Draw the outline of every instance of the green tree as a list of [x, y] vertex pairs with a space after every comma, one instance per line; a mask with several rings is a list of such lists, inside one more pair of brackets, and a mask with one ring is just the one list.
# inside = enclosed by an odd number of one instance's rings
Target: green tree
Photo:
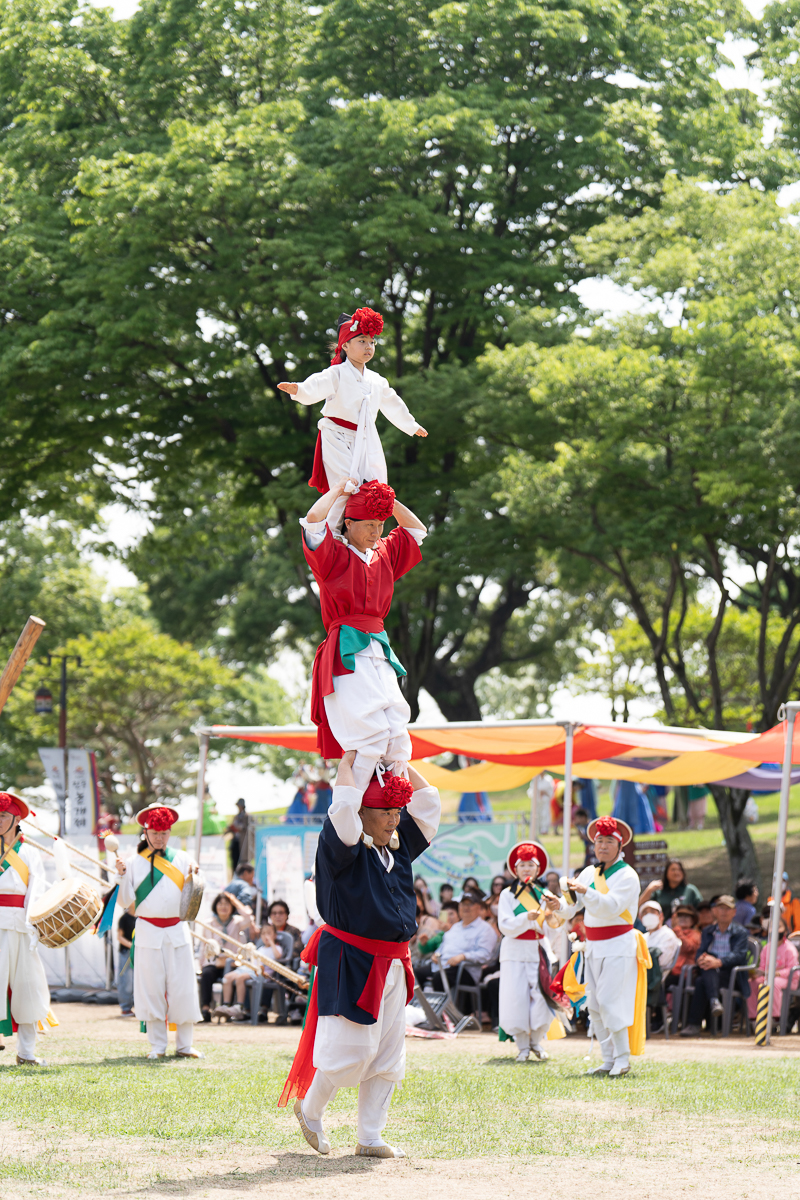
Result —
[[[668, 188], [661, 208], [625, 225], [613, 219], [581, 243], [584, 260], [680, 309], [680, 320], [667, 326], [657, 317], [632, 319], [556, 347], [523, 346], [487, 354], [490, 404], [499, 391], [510, 396], [519, 419], [503, 478], [511, 513], [535, 510], [540, 538], [559, 556], [563, 586], [573, 590], [599, 575], [616, 593], [641, 630], [664, 714], [669, 722], [741, 727], [754, 715], [760, 729], [775, 723], [778, 705], [795, 693], [800, 653], [800, 563], [798, 559], [798, 312], [795, 301], [800, 235], [773, 197], [744, 187], [724, 196], [677, 183]], [[755, 858], [742, 814], [747, 795], [714, 788], [735, 875], [755, 869]]]
[[[192, 728], [199, 722], [234, 724], [282, 724], [295, 718], [278, 683], [264, 675], [254, 678], [242, 677], [212, 658], [157, 631], [150, 620], [134, 615], [108, 628], [69, 639], [59, 651], [82, 658], [80, 667], [74, 670], [69, 699], [69, 742], [95, 750], [104, 801], [125, 812], [135, 812], [155, 800], [178, 799], [194, 787], [198, 742]], [[51, 743], [55, 718], [32, 717], [32, 692], [44, 669], [34, 668], [14, 693], [8, 707], [36, 745]], [[252, 745], [214, 743], [209, 754], [253, 757]], [[262, 762], [270, 761], [269, 752], [263, 753]]]
[[[316, 415], [275, 392], [276, 381], [320, 365], [337, 311], [367, 301], [387, 313], [388, 372], [432, 434], [423, 447], [389, 429], [386, 441], [392, 482], [432, 528], [424, 566], [402, 583], [396, 621], [412, 705], [425, 685], [450, 717], [479, 716], [476, 680], [510, 663], [521, 670], [519, 628], [544, 624], [538, 603], [547, 569], [529, 516], [517, 520], [493, 502], [500, 459], [473, 366], [488, 339], [505, 344], [514, 321], [534, 307], [559, 305], [583, 269], [568, 250], [572, 239], [612, 213], [633, 214], [659, 202], [665, 177], [690, 170], [721, 180], [783, 177], [760, 143], [760, 121], [747, 97], [724, 92], [714, 78], [725, 34], [748, 20], [740, 4], [606, 3], [478, 4], [429, 8], [408, 0], [381, 14], [354, 0], [333, 0], [316, 16], [296, 5], [148, 0], [128, 23], [81, 11], [69, 0], [3, 0], [0, 15], [7, 36], [0, 50], [0, 160], [4, 169], [6, 227], [3, 311], [14, 316], [0, 327], [0, 376], [7, 419], [0, 436], [0, 503], [11, 509], [33, 482], [40, 505], [58, 503], [65, 461], [80, 485], [99, 498], [120, 485], [111, 465], [120, 463], [154, 486], [155, 534], [138, 559], [158, 614], [186, 630], [172, 580], [192, 568], [168, 560], [170, 538], [184, 548], [200, 523], [208, 536], [202, 567], [212, 586], [194, 590], [197, 629], [216, 629], [220, 604], [237, 609], [220, 624], [257, 652], [276, 638], [304, 637], [317, 621], [315, 600], [301, 571], [294, 518], [306, 508]], [[251, 538], [252, 558], [225, 535], [267, 522], [270, 540]], [[544, 646], [532, 635], [529, 661], [541, 659]]]

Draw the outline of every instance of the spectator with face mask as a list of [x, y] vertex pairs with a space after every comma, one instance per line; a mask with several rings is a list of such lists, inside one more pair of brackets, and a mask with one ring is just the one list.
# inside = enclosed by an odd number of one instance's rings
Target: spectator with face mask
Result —
[[641, 905], [639, 909], [639, 917], [645, 929], [645, 939], [652, 956], [658, 953], [662, 977], [666, 976], [671, 970], [681, 948], [681, 943], [675, 932], [664, 924], [664, 915], [660, 905], [656, 901], [650, 900]]

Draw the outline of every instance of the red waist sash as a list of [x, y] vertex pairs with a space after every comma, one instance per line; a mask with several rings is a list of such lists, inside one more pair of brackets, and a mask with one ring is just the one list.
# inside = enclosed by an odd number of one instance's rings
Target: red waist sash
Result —
[[534, 941], [542, 940], [543, 935], [532, 930], [529, 930], [519, 935], [513, 940], [536, 940]]
[[157, 918], [145, 917], [137, 914], [137, 919], [144, 920], [160, 928], [165, 928], [174, 926], [180, 923], [180, 918], [176, 917], [166, 918]]
[[[409, 943], [388, 942], [362, 937], [323, 924], [315, 933], [301, 956], [303, 961], [316, 968], [318, 962], [318, 945], [322, 932], [330, 934], [342, 942], [373, 955], [373, 962], [365, 987], [356, 1005], [368, 1012], [377, 1020], [387, 976], [392, 961], [401, 960], [405, 969], [408, 1004], [414, 995], [415, 979], [410, 960]], [[289, 1074], [278, 1102], [278, 1107], [285, 1107], [293, 1097], [304, 1098], [314, 1078], [313, 1051], [318, 1020], [317, 981], [315, 972], [301, 1036]]]
[[0, 894], [0, 908], [24, 908], [25, 902], [25, 896], [21, 894]]
[[601, 927], [594, 927], [584, 926], [587, 940], [590, 941], [601, 941], [608, 940], [626, 933], [633, 929], [633, 925], [629, 924], [617, 925]]
[[[308, 486], [316, 488], [322, 494], [327, 493], [330, 489], [323, 461], [321, 432], [318, 433], [315, 450], [311, 477], [308, 482]], [[337, 425], [355, 431], [359, 428], [356, 424], [342, 419], [331, 417], [325, 417]]]

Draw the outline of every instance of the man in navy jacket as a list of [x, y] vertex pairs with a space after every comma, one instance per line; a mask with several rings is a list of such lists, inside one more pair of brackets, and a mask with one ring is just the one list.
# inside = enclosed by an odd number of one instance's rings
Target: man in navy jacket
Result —
[[[322, 1155], [331, 1151], [322, 1123], [324, 1111], [340, 1087], [358, 1087], [358, 1155], [382, 1158], [403, 1157], [382, 1138], [393, 1090], [405, 1073], [405, 1008], [415, 983], [407, 945], [416, 931], [416, 903], [412, 863], [428, 846], [439, 826], [440, 795], [409, 765], [409, 780], [388, 770], [377, 772], [365, 792], [354, 785], [351, 751], [342, 758], [331, 805], [318, 842], [315, 872], [317, 909], [325, 922], [304, 952], [303, 960], [318, 967], [301, 1040], [280, 1104], [295, 1096], [294, 1110], [308, 1143]], [[313, 1070], [310, 1054], [313, 1037]]]
[[[696, 959], [699, 971], [694, 980], [694, 992], [689, 1008], [688, 1023], [680, 1035], [689, 1037], [700, 1035], [701, 1023], [708, 1008], [712, 1015], [722, 1015], [722, 1005], [719, 998], [720, 988], [728, 986], [733, 968], [747, 964], [748, 934], [744, 927], [734, 922], [735, 902], [732, 896], [722, 895], [715, 900], [712, 911], [716, 923], [706, 928], [703, 932]], [[750, 988], [746, 976], [738, 976], [742, 997], [748, 997]]]

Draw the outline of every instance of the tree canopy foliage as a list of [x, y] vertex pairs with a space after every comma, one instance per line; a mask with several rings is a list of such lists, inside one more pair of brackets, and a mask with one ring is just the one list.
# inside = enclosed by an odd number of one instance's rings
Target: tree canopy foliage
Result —
[[784, 177], [780, 157], [762, 148], [760, 119], [748, 94], [725, 92], [715, 78], [726, 32], [747, 28], [750, 19], [739, 3], [600, 0], [495, 1], [436, 7], [409, 0], [381, 9], [358, 0], [332, 0], [317, 10], [286, 0], [247, 6], [231, 0], [147, 0], [128, 22], [65, 0], [2, 0], [0, 62], [0, 255], [0, 374], [5, 420], [0, 431], [0, 516], [25, 505], [52, 510], [80, 489], [98, 503], [134, 479], [151, 485], [155, 527], [134, 561], [167, 632], [215, 641], [231, 661], [256, 660], [318, 628], [317, 607], [298, 553], [296, 517], [306, 509], [316, 415], [275, 391], [276, 381], [322, 366], [336, 313], [364, 302], [382, 308], [388, 323], [378, 368], [391, 375], [431, 435], [423, 445], [389, 429], [385, 438], [392, 482], [431, 527], [424, 566], [402, 583], [392, 631], [406, 665], [411, 706], [424, 685], [450, 717], [478, 716], [477, 681], [489, 672], [535, 665], [545, 691], [564, 666], [552, 649], [562, 631], [552, 619], [561, 599], [529, 513], [506, 511], [494, 500], [504, 452], [491, 434], [507, 417], [487, 409], [476, 363], [488, 340], [506, 346], [527, 312], [578, 304], [568, 287], [588, 269], [571, 251], [576, 236], [659, 205], [667, 177], [689, 173], [732, 184], [756, 177], [768, 185]]

